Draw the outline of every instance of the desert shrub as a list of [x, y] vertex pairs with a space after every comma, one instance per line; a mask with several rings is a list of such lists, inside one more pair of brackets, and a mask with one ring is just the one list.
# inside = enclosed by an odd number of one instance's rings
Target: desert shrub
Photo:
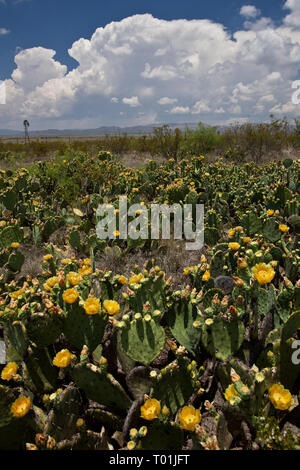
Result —
[[261, 161], [265, 156], [270, 155], [281, 154], [283, 150], [287, 147], [292, 140], [293, 132], [288, 121], [285, 118], [281, 120], [277, 119], [277, 120], [271, 115], [271, 123], [249, 123], [237, 124], [225, 130], [221, 138], [223, 149], [234, 148], [239, 148], [240, 153], [244, 153], [249, 158], [257, 163]]
[[216, 149], [220, 138], [217, 132], [218, 127], [211, 127], [205, 126], [202, 122], [198, 122], [198, 129], [191, 129], [187, 127], [185, 132], [185, 136], [180, 148], [183, 153], [193, 155], [200, 155], [210, 153]]

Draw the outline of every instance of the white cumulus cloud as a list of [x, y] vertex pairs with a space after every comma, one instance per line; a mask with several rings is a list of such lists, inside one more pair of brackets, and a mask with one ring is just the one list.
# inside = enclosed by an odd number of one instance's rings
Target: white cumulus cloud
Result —
[[7, 105], [1, 106], [0, 128], [19, 128], [24, 118], [31, 122], [32, 128], [96, 127], [103, 125], [130, 125], [165, 122], [171, 114], [173, 122], [200, 120], [212, 124], [219, 122], [229, 122], [233, 119], [267, 120], [270, 112], [287, 113], [290, 119], [299, 115], [299, 107], [291, 105], [293, 81], [299, 79], [300, 47], [299, 0], [287, 0], [284, 5], [284, 17], [281, 24], [274, 24], [271, 18], [259, 18], [252, 5], [244, 5], [240, 13], [251, 21], [233, 35], [221, 24], [205, 19], [168, 21], [155, 18], [148, 14], [132, 16], [97, 29], [90, 38], [79, 38], [69, 49], [69, 55], [77, 61], [77, 66], [71, 71], [56, 59], [54, 50], [41, 47], [35, 47], [18, 52], [15, 57], [15, 68], [11, 76], [5, 80]]
[[291, 12], [285, 17], [284, 22], [286, 25], [291, 26], [295, 28], [300, 29], [300, 4], [299, 0], [287, 0], [285, 4], [284, 3], [284, 8], [291, 10]]
[[253, 5], [245, 5], [241, 7], [240, 12], [241, 16], [243, 16], [246, 18], [254, 18], [258, 17], [261, 13], [261, 11]]
[[0, 36], [2, 35], [6, 35], [10, 33], [10, 30], [9, 30], [5, 28], [0, 28]]
[[179, 100], [176, 98], [163, 97], [161, 98], [156, 102], [160, 105], [168, 105], [176, 103]]
[[203, 101], [200, 100], [195, 103], [192, 110], [192, 114], [197, 114], [206, 113], [210, 112], [210, 108], [207, 102]]
[[189, 107], [179, 106], [175, 106], [177, 107], [173, 107], [170, 111], [167, 111], [171, 114], [188, 114], [190, 112], [190, 108]]
[[122, 102], [125, 104], [129, 105], [131, 107], [136, 107], [141, 105], [137, 96], [133, 96], [130, 98], [126, 98], [126, 97], [122, 99]]

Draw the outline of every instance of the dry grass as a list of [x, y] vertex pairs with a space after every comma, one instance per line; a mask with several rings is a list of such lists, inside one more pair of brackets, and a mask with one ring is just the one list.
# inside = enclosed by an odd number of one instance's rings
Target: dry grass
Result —
[[185, 242], [180, 240], [174, 240], [163, 240], [157, 248], [150, 251], [142, 250], [134, 250], [128, 253], [118, 253], [112, 249], [105, 250], [105, 253], [96, 255], [95, 265], [96, 269], [112, 271], [113, 275], [118, 274], [122, 274], [128, 277], [137, 266], [141, 269], [152, 266], [159, 266], [165, 273], [167, 278], [172, 277], [172, 288], [175, 289], [183, 288], [186, 284], [186, 277], [184, 274], [184, 268], [193, 265], [197, 265], [200, 261], [201, 254], [205, 252], [205, 248], [199, 251], [187, 251], [185, 248]]
[[[172, 289], [176, 290], [184, 287], [188, 281], [184, 273], [184, 267], [196, 265], [200, 262], [201, 254], [206, 252], [206, 248], [196, 251], [187, 251], [185, 248], [185, 240], [159, 240], [157, 246], [150, 250], [142, 249], [138, 249], [128, 252], [108, 247], [101, 253], [96, 253], [95, 258], [95, 268], [103, 271], [107, 270], [112, 271], [113, 275], [121, 274], [129, 278], [133, 271], [137, 268], [141, 270], [145, 268], [149, 269], [153, 266], [159, 266], [165, 273], [166, 279], [172, 277]], [[33, 278], [39, 276], [43, 271], [43, 256], [48, 252], [43, 248], [38, 246], [25, 244], [20, 247], [20, 251], [24, 254], [25, 260], [20, 272], [14, 277], [17, 281], [29, 275]], [[72, 247], [61, 244], [63, 237], [63, 233], [53, 234], [52, 244], [54, 241], [54, 246], [60, 253], [59, 258], [70, 258], [73, 253], [78, 259], [87, 257], [86, 253], [75, 252]]]
[[142, 168], [147, 162], [147, 161], [151, 159], [155, 161], [159, 164], [163, 164], [166, 160], [162, 157], [158, 156], [153, 156], [149, 153], [140, 153], [133, 151], [132, 151], [122, 155], [122, 163], [123, 163], [125, 167], [132, 168]]
[[17, 280], [28, 275], [29, 275], [33, 278], [41, 274], [42, 270], [43, 256], [46, 254], [44, 249], [41, 248], [34, 245], [29, 246], [23, 244], [20, 250], [23, 254], [25, 258], [24, 263], [19, 274], [17, 274], [15, 279]]

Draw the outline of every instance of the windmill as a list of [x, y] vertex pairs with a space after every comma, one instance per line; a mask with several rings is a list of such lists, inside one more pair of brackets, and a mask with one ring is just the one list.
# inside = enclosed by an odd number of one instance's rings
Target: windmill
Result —
[[29, 136], [28, 127], [29, 129], [29, 124], [28, 120], [24, 120], [23, 124], [24, 126], [25, 140], [25, 144], [30, 141]]

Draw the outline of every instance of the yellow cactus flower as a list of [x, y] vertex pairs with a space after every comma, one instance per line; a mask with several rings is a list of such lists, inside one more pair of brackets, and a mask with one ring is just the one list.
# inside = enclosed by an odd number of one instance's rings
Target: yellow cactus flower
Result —
[[62, 265], [67, 265], [71, 263], [73, 261], [69, 258], [65, 258], [67, 259], [62, 259], [61, 262]]
[[282, 410], [286, 410], [290, 408], [293, 404], [293, 399], [291, 393], [281, 385], [277, 384], [274, 384], [268, 391], [269, 398], [271, 402], [276, 409]]
[[205, 271], [202, 277], [202, 281], [207, 281], [209, 280], [211, 276], [209, 271]]
[[236, 231], [234, 230], [236, 229], [230, 229], [228, 232], [228, 237], [231, 238], [234, 236]]
[[127, 279], [126, 277], [122, 275], [118, 275], [117, 279], [120, 284], [125, 285], [127, 283]]
[[246, 269], [248, 267], [248, 263], [244, 260], [246, 259], [240, 258], [238, 258], [237, 263], [238, 268], [241, 269]]
[[67, 275], [67, 280], [72, 286], [76, 286], [77, 285], [83, 280], [81, 275], [79, 273], [73, 272], [69, 272]]
[[129, 284], [136, 284], [140, 283], [140, 282], [144, 277], [142, 273], [140, 273], [135, 275], [134, 275], [129, 278]]
[[91, 259], [87, 258], [86, 257], [83, 261], [83, 264], [86, 266], [91, 266]]
[[57, 366], [55, 367], [63, 368], [67, 367], [70, 363], [72, 359], [73, 356], [68, 349], [63, 349], [57, 353], [53, 360], [53, 365]]
[[255, 379], [257, 383], [262, 383], [265, 379], [265, 374], [264, 376], [263, 372], [257, 372], [255, 376]]
[[188, 266], [190, 267], [186, 267], [184, 270], [184, 274], [187, 275], [191, 272], [189, 271], [194, 271], [194, 273], [197, 269], [197, 266]]
[[65, 302], [68, 304], [72, 304], [76, 302], [79, 296], [79, 294], [77, 290], [73, 288], [71, 288], [66, 290], [65, 290], [62, 297], [63, 297], [64, 302]]
[[139, 430], [138, 432], [141, 437], [145, 437], [146, 436], [148, 432], [148, 428], [146, 426], [142, 426]]
[[289, 227], [287, 225], [283, 224], [282, 224], [280, 225], [279, 226], [279, 230], [284, 233], [288, 232], [289, 231]]
[[247, 244], [251, 242], [251, 238], [249, 237], [243, 237], [242, 242], [243, 240], [243, 243]]
[[128, 450], [132, 450], [134, 449], [136, 445], [134, 441], [129, 441], [127, 444], [127, 448]]
[[4, 367], [1, 373], [1, 379], [3, 380], [10, 381], [10, 380], [15, 378], [17, 374], [18, 366], [15, 362], [10, 362]]
[[78, 269], [78, 273], [82, 276], [87, 276], [91, 274], [92, 274], [92, 270], [91, 268], [87, 266], [83, 266], [82, 268]]
[[103, 303], [105, 309], [109, 315], [114, 315], [118, 313], [119, 313], [120, 309], [120, 305], [116, 301], [112, 300], [105, 300]]
[[21, 243], [16, 242], [12, 242], [14, 243], [11, 243], [11, 248], [15, 249], [19, 248], [20, 244]]
[[31, 401], [29, 397], [21, 396], [13, 402], [13, 403], [10, 410], [13, 415], [17, 418], [20, 418], [26, 415], [29, 411], [31, 407]]
[[130, 437], [133, 438], [137, 436], [138, 432], [139, 431], [135, 428], [131, 428], [129, 434]]
[[240, 247], [240, 244], [235, 242], [232, 242], [228, 244], [229, 249], [233, 251], [237, 251]]
[[235, 388], [233, 384], [229, 385], [231, 386], [228, 386], [224, 394], [226, 400], [232, 405], [234, 405], [239, 397], [239, 395]]
[[16, 300], [25, 293], [25, 290], [23, 289], [19, 289], [19, 290], [12, 292], [10, 295], [13, 300]]
[[92, 315], [98, 314], [101, 308], [101, 304], [98, 299], [94, 297], [91, 297], [87, 299], [84, 304], [84, 309], [87, 314]]
[[264, 263], [259, 263], [252, 268], [252, 271], [255, 278], [259, 283], [261, 285], [267, 284], [271, 282], [275, 276], [275, 272], [272, 266], [268, 265]]
[[148, 399], [147, 399], [143, 406], [142, 405], [140, 409], [141, 411], [141, 417], [146, 420], [150, 421], [154, 419], [159, 415], [161, 410], [161, 406], [160, 401], [154, 398], [150, 398]]
[[48, 254], [44, 256], [43, 259], [46, 263], [47, 262], [53, 259], [53, 256], [50, 254]]
[[267, 209], [267, 214], [268, 216], [272, 216], [274, 214], [274, 210], [270, 209], [268, 211]]
[[49, 278], [46, 282], [47, 286], [51, 289], [59, 282], [59, 280], [57, 276], [56, 276]]
[[201, 416], [200, 411], [198, 408], [197, 410], [192, 406], [184, 406], [179, 414], [178, 418], [180, 423], [181, 428], [190, 431], [194, 431], [196, 426], [201, 422]]

